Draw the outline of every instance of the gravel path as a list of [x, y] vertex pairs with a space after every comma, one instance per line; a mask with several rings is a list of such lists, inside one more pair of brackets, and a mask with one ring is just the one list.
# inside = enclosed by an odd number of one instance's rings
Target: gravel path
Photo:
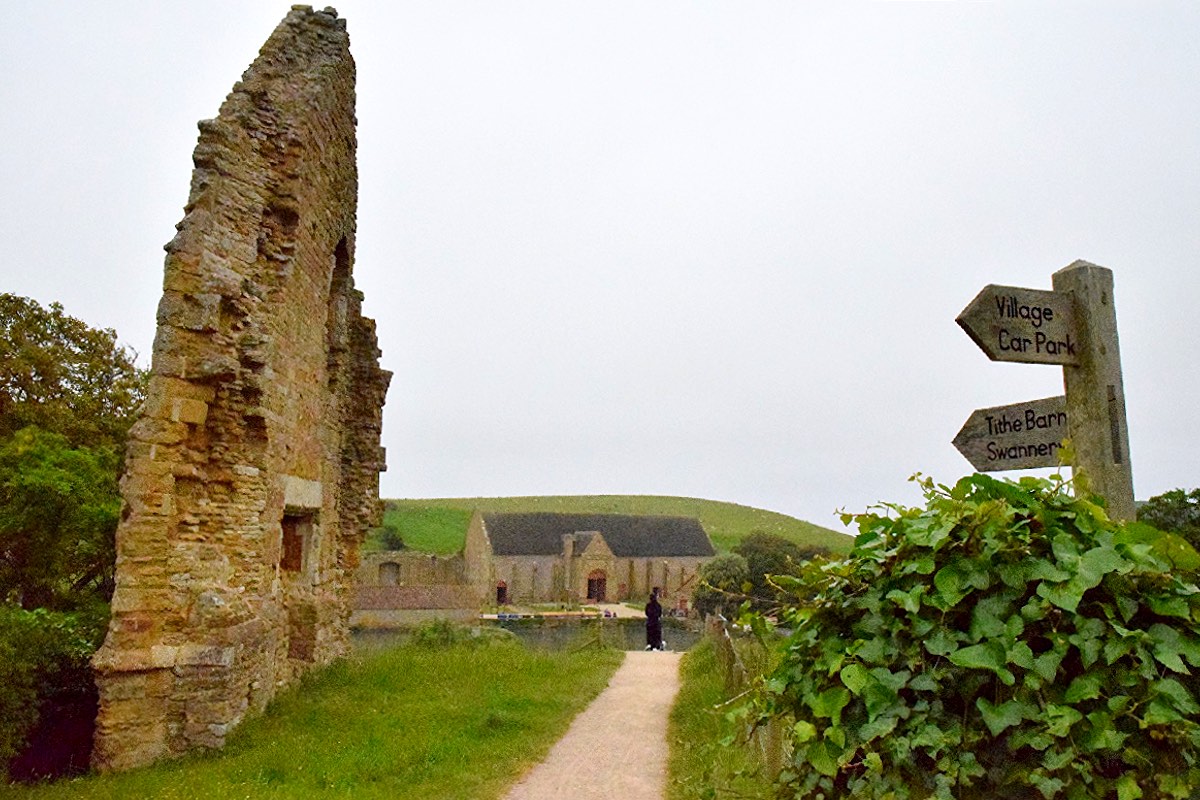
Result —
[[668, 748], [666, 737], [668, 713], [678, 690], [680, 653], [635, 651], [628, 653], [607, 687], [572, 723], [566, 734], [550, 751], [545, 761], [535, 767], [510, 790], [504, 800], [662, 800], [665, 791]]

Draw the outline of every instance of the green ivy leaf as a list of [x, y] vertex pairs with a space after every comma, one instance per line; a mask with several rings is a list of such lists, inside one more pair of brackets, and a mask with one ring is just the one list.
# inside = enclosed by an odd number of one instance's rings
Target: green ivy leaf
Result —
[[1172, 702], [1159, 696], [1148, 704], [1142, 719], [1143, 725], [1173, 725], [1182, 721], [1186, 718], [1176, 710]]
[[831, 777], [835, 777], [838, 771], [837, 752], [834, 746], [825, 740], [817, 740], [809, 743], [807, 750], [807, 759], [809, 764], [821, 774]]
[[1050, 800], [1059, 794], [1066, 784], [1063, 780], [1057, 777], [1049, 777], [1036, 771], [1029, 774], [1029, 781], [1036, 787], [1046, 800]]
[[994, 705], [985, 698], [976, 698], [976, 706], [993, 736], [997, 736], [1009, 727], [1019, 724], [1031, 712], [1035, 711], [1032, 707], [1020, 701], [1014, 699], [999, 705]]
[[908, 536], [909, 542], [920, 547], [926, 547], [936, 550], [938, 546], [948, 538], [955, 525], [953, 520], [947, 521], [934, 517], [926, 517], [916, 521], [909, 527]]
[[793, 727], [793, 741], [797, 744], [803, 744], [815, 738], [817, 734], [817, 729], [809, 722], [801, 720], [795, 723]]
[[1132, 545], [1137, 544], [1147, 544], [1155, 555], [1167, 559], [1177, 571], [1195, 571], [1200, 569], [1200, 553], [1184, 538], [1174, 533], [1159, 530], [1148, 524], [1139, 522], [1125, 523], [1117, 534], [1116, 541], [1120, 544]]
[[1056, 771], [1070, 764], [1078, 755], [1077, 750], [1073, 747], [1068, 745], [1060, 749], [1048, 748], [1043, 755], [1042, 761], [1042, 765], [1047, 771], [1052, 772]]
[[877, 718], [861, 726], [858, 730], [858, 735], [861, 742], [866, 743], [885, 735], [891, 734], [896, 727], [899, 721], [898, 717], [891, 715], [886, 715]]
[[945, 628], [941, 628], [925, 639], [923, 643], [924, 648], [930, 653], [936, 656], [946, 656], [958, 649], [959, 644], [957, 638], [952, 632]]
[[1068, 736], [1073, 725], [1083, 719], [1083, 714], [1070, 706], [1048, 705], [1045, 711], [1046, 726], [1047, 732], [1056, 737], [1063, 737]]
[[866, 663], [881, 663], [886, 661], [891, 648], [891, 641], [882, 637], [876, 637], [857, 643], [852, 649], [852, 654]]
[[818, 718], [829, 718], [833, 720], [835, 725], [839, 724], [841, 712], [850, 701], [850, 693], [843, 687], [833, 687], [813, 697], [806, 698], [807, 703], [814, 716]]
[[1189, 671], [1181, 659], [1181, 655], [1186, 657], [1188, 661], [1195, 666], [1200, 665], [1200, 647], [1194, 639], [1186, 637], [1175, 629], [1161, 623], [1156, 623], [1149, 628], [1148, 634], [1152, 642], [1153, 654], [1159, 662], [1176, 672], [1187, 674]]
[[966, 596], [970, 589], [966, 579], [966, 574], [958, 561], [947, 564], [934, 575], [934, 584], [940, 600], [939, 607], [945, 610], [952, 608]]
[[1034, 658], [1031, 647], [1024, 641], [1018, 641], [1007, 649], [1007, 658], [1010, 663], [1027, 670], [1034, 669]]
[[1065, 583], [1053, 584], [1043, 581], [1038, 586], [1036, 593], [1060, 608], [1074, 614], [1086, 589], [1073, 579]]
[[1065, 702], [1072, 704], [1099, 697], [1101, 687], [1103, 683], [1103, 676], [1095, 672], [1090, 672], [1076, 677], [1068, 687], [1064, 696]]
[[1177, 595], [1167, 597], [1151, 596], [1145, 598], [1147, 604], [1153, 612], [1161, 616], [1174, 617], [1185, 619], [1191, 619], [1191, 609], [1186, 599]]
[[882, 715], [889, 713], [899, 713], [901, 704], [897, 691], [882, 683], [872, 677], [864, 686], [862, 692], [862, 698], [868, 714], [868, 721], [872, 721]]
[[850, 691], [856, 695], [861, 695], [864, 686], [866, 685], [870, 678], [868, 671], [860, 664], [856, 663], [852, 663], [845, 666], [840, 673], [840, 678], [842, 682]]
[[1006, 632], [1006, 623], [1011, 613], [1012, 594], [1008, 592], [1003, 592], [987, 597], [981, 598], [976, 604], [972, 613], [969, 633], [972, 641], [978, 641], [1003, 636]]
[[1080, 745], [1086, 752], [1107, 751], [1112, 752], [1119, 751], [1130, 734], [1119, 731], [1115, 726], [1113, 718], [1108, 712], [1096, 711], [1087, 715], [1090, 729], [1079, 739]]
[[914, 614], [919, 612], [920, 608], [920, 598], [926, 591], [926, 586], [922, 585], [917, 585], [907, 592], [902, 591], [899, 589], [893, 589], [887, 593], [886, 598], [895, 603], [908, 612]]
[[939, 689], [939, 684], [932, 674], [925, 672], [917, 675], [910, 680], [908, 685], [912, 690], [924, 692], [935, 692]]
[[1200, 713], [1200, 709], [1191, 693], [1181, 683], [1174, 679], [1168, 678], [1154, 682], [1151, 687], [1153, 692], [1159, 696], [1168, 698], [1176, 709], [1183, 714], [1194, 715]]
[[1113, 547], [1100, 546], [1089, 550], [1082, 555], [1078, 565], [1079, 569], [1078, 577], [1082, 585], [1088, 588], [1096, 587], [1106, 574], [1113, 572], [1124, 573], [1129, 571], [1135, 565], [1126, 559]]
[[954, 665], [975, 669], [986, 669], [994, 672], [1004, 684], [1010, 686], [1015, 683], [1015, 676], [1006, 668], [1007, 660], [1007, 655], [1002, 643], [990, 641], [960, 649], [953, 653], [949, 654], [948, 658]]
[[1135, 777], [1129, 774], [1125, 774], [1118, 778], [1116, 784], [1118, 800], [1136, 800], [1144, 795]]

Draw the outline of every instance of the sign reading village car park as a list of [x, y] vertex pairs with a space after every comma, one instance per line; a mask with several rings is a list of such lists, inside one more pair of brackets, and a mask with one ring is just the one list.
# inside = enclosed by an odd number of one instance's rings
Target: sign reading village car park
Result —
[[1028, 402], [975, 410], [952, 441], [957, 450], [980, 472], [1055, 467], [1060, 465], [1058, 453], [1067, 434], [1066, 397], [1062, 395]]
[[1065, 365], [1078, 363], [1079, 334], [1076, 329], [1075, 312], [1071, 296], [1056, 292], [988, 284], [957, 317], [956, 321], [991, 360], [1000, 361]]

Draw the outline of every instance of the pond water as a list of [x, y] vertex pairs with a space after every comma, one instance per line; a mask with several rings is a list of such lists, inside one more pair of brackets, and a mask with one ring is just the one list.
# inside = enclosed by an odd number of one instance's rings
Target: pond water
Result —
[[[536, 618], [511, 620], [482, 620], [473, 628], [497, 628], [509, 631], [528, 646], [547, 649], [571, 649], [599, 642], [625, 650], [642, 650], [645, 646], [645, 620], [633, 618], [573, 618], [569, 619]], [[663, 618], [663, 635], [669, 650], [678, 651], [687, 650], [703, 636], [701, 631], [688, 626], [686, 622], [671, 618]], [[408, 640], [411, 634], [404, 630], [360, 630], [353, 633], [353, 643], [358, 648], [373, 649], [401, 644]]]

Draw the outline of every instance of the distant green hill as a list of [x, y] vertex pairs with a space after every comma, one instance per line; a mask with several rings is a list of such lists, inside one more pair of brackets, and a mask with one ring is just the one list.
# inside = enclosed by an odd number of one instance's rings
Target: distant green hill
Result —
[[[631, 495], [597, 495], [493, 498], [414, 499], [386, 500], [384, 527], [399, 534], [407, 548], [428, 553], [451, 554], [462, 548], [471, 515], [475, 510], [505, 512], [609, 513], [648, 515], [688, 516], [699, 519], [719, 552], [727, 552], [745, 536], [757, 531], [775, 534], [807, 546], [818, 546], [841, 552], [848, 550], [852, 541], [851, 536], [782, 514], [732, 503], [691, 498]], [[367, 549], [382, 549], [380, 535], [378, 531], [368, 542]]]

